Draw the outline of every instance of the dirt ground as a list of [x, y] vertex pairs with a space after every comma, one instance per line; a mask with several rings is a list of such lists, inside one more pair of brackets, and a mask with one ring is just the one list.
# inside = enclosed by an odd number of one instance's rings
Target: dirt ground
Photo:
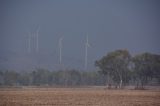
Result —
[[4, 89], [0, 89], [0, 106], [160, 106], [160, 91], [158, 90], [107, 90], [96, 88], [47, 88], [20, 88], [22, 89], [13, 88], [8, 89], [2, 88]]

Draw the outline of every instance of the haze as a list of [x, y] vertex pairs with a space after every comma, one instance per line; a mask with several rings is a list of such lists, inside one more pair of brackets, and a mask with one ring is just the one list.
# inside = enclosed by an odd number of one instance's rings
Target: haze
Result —
[[[84, 69], [85, 44], [86, 40], [86, 36], [88, 33], [88, 37], [90, 46], [88, 49], [88, 70], [95, 69], [94, 64], [95, 60], [99, 59], [108, 53], [117, 49], [127, 49], [133, 54], [148, 52], [159, 54], [160, 52], [160, 2], [157, 0], [4, 0], [0, 2], [0, 69], [25, 70], [33, 69], [38, 67], [45, 68], [53, 70], [57, 69], [59, 60], [58, 42], [61, 36], [63, 37], [62, 46], [62, 62], [65, 67], [69, 68]], [[28, 33], [32, 33], [36, 31], [37, 27], [40, 27], [39, 34], [39, 50], [40, 51], [36, 52], [36, 41], [35, 37], [32, 37], [31, 42], [31, 50], [29, 54], [27, 50], [28, 48]]]

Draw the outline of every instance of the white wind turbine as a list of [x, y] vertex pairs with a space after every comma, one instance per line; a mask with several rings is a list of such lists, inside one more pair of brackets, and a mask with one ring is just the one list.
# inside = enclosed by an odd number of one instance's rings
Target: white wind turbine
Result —
[[86, 37], [85, 50], [85, 64], [84, 69], [87, 70], [88, 60], [88, 47], [90, 47], [90, 45], [88, 41], [88, 33]]

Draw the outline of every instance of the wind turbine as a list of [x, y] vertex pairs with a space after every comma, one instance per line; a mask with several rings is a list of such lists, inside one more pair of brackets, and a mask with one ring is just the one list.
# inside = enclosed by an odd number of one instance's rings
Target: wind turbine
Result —
[[[63, 37], [60, 37], [59, 40], [59, 61], [60, 67], [63, 71], [64, 69], [64, 67], [62, 63], [62, 45]], [[67, 86], [67, 82], [68, 78], [67, 77], [66, 72], [64, 73], [65, 81], [65, 86]]]
[[88, 33], [86, 37], [85, 50], [85, 67], [84, 65], [85, 70], [87, 70], [88, 60], [88, 47], [90, 47], [89, 43], [88, 42]]
[[63, 39], [62, 36], [59, 40], [59, 63], [61, 66], [62, 62], [62, 41]]

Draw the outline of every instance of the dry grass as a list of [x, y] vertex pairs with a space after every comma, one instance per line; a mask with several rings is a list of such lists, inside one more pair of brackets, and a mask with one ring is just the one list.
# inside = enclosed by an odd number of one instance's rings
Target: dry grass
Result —
[[0, 90], [0, 106], [160, 106], [160, 91], [156, 91], [146, 90], [142, 91], [134, 90], [107, 90], [91, 88], [29, 88], [25, 89], [20, 89]]

